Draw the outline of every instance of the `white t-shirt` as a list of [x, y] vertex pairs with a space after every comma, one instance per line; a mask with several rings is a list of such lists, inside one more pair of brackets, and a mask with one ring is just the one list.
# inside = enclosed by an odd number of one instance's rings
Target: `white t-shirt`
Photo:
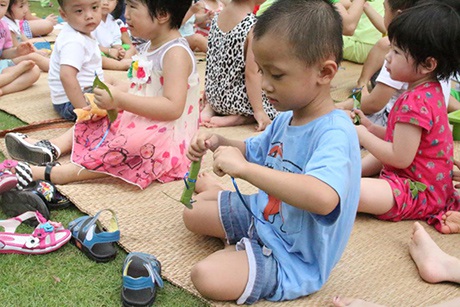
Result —
[[21, 33], [19, 25], [20, 24], [16, 21], [18, 20], [13, 20], [5, 16], [1, 19], [6, 22], [8, 26], [10, 31], [14, 33], [16, 38], [19, 41], [17, 42], [21, 42]]
[[117, 24], [112, 15], [109, 14], [105, 22], [101, 20], [99, 26], [91, 33], [96, 39], [101, 46], [106, 47], [110, 47], [114, 45], [122, 45], [121, 37], [121, 33], [119, 25]]
[[75, 30], [68, 24], [64, 25], [57, 38], [54, 47], [50, 60], [50, 66], [48, 74], [48, 80], [53, 104], [60, 104], [67, 103], [69, 100], [66, 94], [60, 79], [60, 69], [61, 65], [68, 65], [74, 67], [79, 71], [77, 76], [81, 89], [87, 88], [92, 86], [96, 73], [103, 82], [102, 60], [97, 41], [93, 38], [83, 34]]

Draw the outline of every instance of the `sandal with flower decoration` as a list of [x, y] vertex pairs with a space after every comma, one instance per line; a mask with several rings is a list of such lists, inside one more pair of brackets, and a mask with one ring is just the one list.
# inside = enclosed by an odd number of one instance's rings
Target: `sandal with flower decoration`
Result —
[[[82, 250], [87, 257], [97, 262], [107, 262], [116, 258], [117, 250], [114, 245], [120, 238], [120, 233], [117, 222], [115, 212], [109, 209], [105, 209], [96, 213], [95, 217], [87, 216], [82, 216], [69, 223], [68, 229], [72, 232], [72, 241], [78, 249]], [[98, 219], [99, 215], [105, 211], [109, 211], [112, 215], [109, 226], [107, 230], [103, 228]]]
[[[69, 241], [71, 237], [70, 231], [64, 228], [61, 223], [46, 220], [39, 212], [28, 211], [16, 217], [0, 221], [0, 226], [4, 231], [0, 233], [0, 253], [7, 254], [45, 254], [57, 250]], [[32, 234], [23, 234], [14, 232], [22, 222], [34, 218], [39, 222]]]

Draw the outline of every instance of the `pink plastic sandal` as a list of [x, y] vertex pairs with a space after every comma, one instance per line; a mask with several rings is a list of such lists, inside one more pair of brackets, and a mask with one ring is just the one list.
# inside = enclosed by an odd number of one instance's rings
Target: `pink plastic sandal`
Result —
[[[71, 234], [69, 230], [64, 228], [61, 223], [48, 221], [38, 212], [28, 211], [18, 216], [5, 220], [0, 220], [0, 228], [4, 228], [4, 232], [0, 232], [0, 253], [25, 254], [45, 254], [57, 250], [69, 241], [71, 237]], [[15, 233], [16, 229], [22, 222], [32, 218], [36, 218], [40, 224], [35, 229], [32, 234], [27, 234]]]

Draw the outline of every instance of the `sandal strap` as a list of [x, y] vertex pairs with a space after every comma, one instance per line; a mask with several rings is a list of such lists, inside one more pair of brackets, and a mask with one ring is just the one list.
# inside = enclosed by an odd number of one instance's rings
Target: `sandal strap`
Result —
[[44, 177], [45, 181], [51, 182], [51, 171], [53, 167], [61, 164], [58, 162], [48, 162], [50, 163], [46, 163]]
[[131, 262], [133, 257], [138, 257], [144, 261], [144, 266], [148, 271], [150, 277], [145, 277], [133, 278], [125, 275], [125, 270], [123, 275], [124, 285], [126, 288], [135, 289], [141, 289], [149, 287], [153, 284], [157, 284], [160, 288], [164, 286], [163, 280], [161, 277], [161, 265], [157, 258], [153, 255], [141, 252], [131, 252], [125, 259], [123, 266], [126, 270]]
[[26, 187], [33, 181], [32, 172], [30, 166], [27, 162], [17, 162], [17, 164], [15, 168], [16, 174], [18, 181], [16, 188], [19, 190], [23, 190]]
[[60, 152], [59, 148], [54, 145], [48, 140], [44, 139], [46, 140], [41, 140], [35, 143], [34, 145], [48, 149], [51, 153], [52, 155], [53, 161], [59, 158], [60, 154]]
[[[69, 223], [68, 229], [71, 231], [73, 236], [78, 237], [79, 233], [85, 233], [84, 243], [90, 250], [93, 245], [101, 243], [110, 243], [119, 241], [120, 237], [120, 232], [118, 226], [116, 215], [114, 211], [110, 209], [103, 209], [96, 213], [94, 217], [86, 216], [81, 217]], [[95, 226], [95, 223], [101, 229], [103, 229], [98, 219], [100, 214], [105, 211], [108, 211], [112, 213], [112, 217], [106, 231], [102, 232], [94, 232], [89, 241], [87, 235], [87, 234], [91, 227]], [[79, 228], [85, 223], [84, 227], [81, 229]], [[89, 218], [90, 222], [86, 222]]]

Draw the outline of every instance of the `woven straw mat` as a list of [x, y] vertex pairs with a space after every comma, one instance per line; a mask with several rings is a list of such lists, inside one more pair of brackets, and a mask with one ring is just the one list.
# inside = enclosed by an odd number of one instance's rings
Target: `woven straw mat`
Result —
[[[223, 247], [219, 240], [192, 234], [184, 226], [182, 220], [183, 205], [178, 202], [184, 185], [182, 181], [163, 184], [155, 183], [143, 191], [116, 178], [108, 178], [59, 186], [59, 190], [72, 200], [77, 207], [84, 212], [91, 215], [104, 208], [111, 208], [116, 212], [121, 232], [120, 244], [127, 252], [138, 251], [150, 253], [158, 257], [162, 264], [164, 278], [198, 296], [190, 280], [190, 271], [193, 264]], [[366, 215], [358, 214], [353, 232], [342, 259], [334, 269], [328, 281], [320, 291], [307, 297], [292, 301], [275, 304], [283, 306], [329, 306], [333, 297], [340, 294], [369, 300], [390, 306], [426, 306], [459, 296], [459, 286], [449, 283], [429, 284], [419, 278], [416, 267], [408, 253], [408, 243], [413, 222], [409, 221], [395, 223], [380, 221]], [[426, 224], [422, 223], [439, 246], [447, 253], [460, 257], [458, 246], [459, 235], [442, 235]], [[241, 140], [255, 134], [252, 126], [211, 129], [225, 136]], [[61, 134], [65, 129], [56, 129], [29, 133], [33, 138], [48, 138]], [[237, 182], [242, 193], [250, 193], [255, 191], [254, 187], [242, 181]], [[211, 155], [207, 154], [203, 161], [202, 171], [211, 171]], [[226, 177], [217, 179], [225, 186], [231, 188], [230, 178]], [[232, 302], [212, 302], [216, 306], [234, 306]], [[263, 300], [257, 306], [270, 306], [274, 304]], [[459, 144], [456, 144], [456, 157], [460, 159]], [[4, 151], [3, 139], [0, 148]]]

